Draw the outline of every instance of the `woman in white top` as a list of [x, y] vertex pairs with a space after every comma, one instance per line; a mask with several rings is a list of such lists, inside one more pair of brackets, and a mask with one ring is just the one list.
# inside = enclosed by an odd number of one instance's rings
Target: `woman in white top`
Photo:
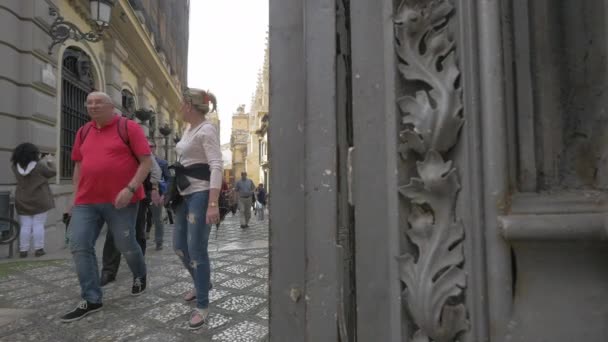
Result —
[[[223, 165], [218, 133], [214, 125], [207, 121], [205, 115], [209, 113], [211, 102], [214, 111], [217, 104], [213, 95], [202, 90], [190, 88], [185, 91], [181, 110], [183, 119], [188, 125], [180, 141], [176, 146], [177, 158], [178, 163], [182, 165], [181, 170], [176, 169], [176, 177], [179, 193], [183, 196], [183, 200], [178, 205], [175, 210], [176, 217], [173, 241], [175, 251], [193, 278], [194, 289], [183, 298], [187, 301], [197, 300], [196, 310], [192, 312], [189, 323], [190, 329], [197, 329], [203, 326], [208, 319], [209, 311], [210, 263], [208, 253], [208, 243], [211, 225], [219, 222], [218, 199], [222, 183], [222, 169]], [[186, 174], [184, 170], [195, 171]]]

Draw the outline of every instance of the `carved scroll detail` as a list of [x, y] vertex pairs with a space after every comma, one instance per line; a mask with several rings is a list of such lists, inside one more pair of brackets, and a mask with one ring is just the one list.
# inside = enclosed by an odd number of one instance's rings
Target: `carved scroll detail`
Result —
[[409, 203], [408, 225], [404, 228], [407, 238], [415, 247], [413, 252], [399, 256], [400, 274], [404, 287], [404, 302], [416, 328], [413, 338], [413, 342], [454, 342], [459, 334], [468, 329], [467, 311], [464, 304], [463, 291], [466, 286], [466, 276], [463, 269], [464, 259], [463, 247], [464, 229], [455, 216], [454, 209], [460, 187], [457, 172], [446, 155], [458, 143], [459, 132], [464, 122], [462, 115], [462, 93], [459, 80], [460, 74], [456, 61], [454, 41], [450, 34], [448, 25], [456, 10], [450, 0], [403, 0], [395, 16], [396, 49], [399, 59], [399, 71], [407, 85], [416, 89], [415, 96], [405, 95], [397, 100], [402, 115], [399, 152], [407, 163], [416, 162], [417, 176], [411, 177], [407, 185], [400, 186], [399, 191]]

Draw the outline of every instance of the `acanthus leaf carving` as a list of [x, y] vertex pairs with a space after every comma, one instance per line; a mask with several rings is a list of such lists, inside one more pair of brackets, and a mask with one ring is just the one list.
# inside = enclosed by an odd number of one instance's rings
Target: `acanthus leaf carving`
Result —
[[450, 0], [403, 0], [395, 17], [396, 50], [399, 57], [399, 71], [406, 82], [416, 81], [417, 90], [414, 95], [406, 94], [397, 100], [402, 116], [399, 152], [407, 163], [416, 161], [417, 176], [411, 177], [409, 183], [399, 187], [400, 194], [409, 201], [410, 209], [405, 234], [417, 251], [403, 254], [398, 258], [401, 280], [404, 285], [405, 304], [416, 328], [412, 338], [416, 342], [454, 342], [463, 331], [468, 330], [467, 310], [464, 304], [463, 293], [466, 286], [466, 275], [463, 269], [464, 259], [463, 245], [464, 237], [464, 227], [455, 216], [454, 209], [460, 187], [456, 167], [444, 157], [456, 145], [464, 120], [462, 116], [462, 94], [459, 82], [460, 73], [455, 58], [455, 45], [448, 26], [455, 10]]
[[395, 23], [396, 27], [397, 53], [403, 62], [398, 65], [399, 71], [406, 80], [423, 82], [430, 87], [430, 91], [422, 90], [416, 93], [415, 97], [405, 96], [397, 100], [403, 115], [402, 120], [406, 130], [413, 130], [421, 136], [427, 150], [436, 150], [440, 152], [445, 152], [455, 145], [458, 138], [458, 134], [464, 122], [460, 115], [462, 109], [461, 90], [455, 86], [460, 76], [455, 57], [455, 45], [447, 26], [448, 20], [455, 7], [448, 1], [422, 1], [417, 3], [415, 8], [408, 5], [412, 1], [404, 0], [399, 9], [399, 14]]

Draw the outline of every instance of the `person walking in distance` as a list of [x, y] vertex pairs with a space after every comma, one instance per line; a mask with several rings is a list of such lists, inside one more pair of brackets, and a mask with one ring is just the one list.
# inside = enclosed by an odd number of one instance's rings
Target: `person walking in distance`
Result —
[[265, 218], [264, 213], [265, 215], [266, 199], [266, 191], [263, 184], [261, 183], [260, 183], [257, 188], [255, 192], [256, 194], [256, 208], [258, 219], [258, 220], [263, 221]]
[[175, 225], [173, 239], [174, 249], [193, 279], [194, 288], [183, 297], [185, 301], [196, 300], [196, 308], [190, 316], [189, 329], [199, 329], [208, 321], [209, 313], [210, 265], [208, 251], [208, 244], [211, 226], [218, 223], [220, 218], [218, 201], [222, 183], [222, 174], [223, 162], [218, 133], [214, 125], [204, 117], [210, 112], [210, 102], [216, 109], [216, 101], [213, 95], [202, 90], [189, 88], [184, 93], [181, 111], [183, 119], [188, 125], [176, 147], [177, 163], [173, 165], [175, 172], [175, 184], [179, 193], [178, 199], [169, 199], [175, 209]]
[[152, 217], [152, 221], [154, 225], [156, 250], [159, 251], [163, 249], [164, 235], [164, 224], [162, 218], [162, 214], [164, 198], [162, 197], [166, 194], [167, 188], [167, 184], [172, 177], [168, 168], [168, 162], [155, 154], [154, 153], [156, 146], [153, 142], [150, 146], [156, 161], [160, 168], [161, 172], [161, 178], [159, 182], [159, 192], [161, 199], [159, 204], [153, 203], [151, 207]]
[[49, 157], [42, 158], [39, 149], [31, 143], [23, 143], [16, 147], [11, 157], [12, 169], [17, 181], [15, 192], [15, 206], [18, 214], [21, 227], [20, 234], [20, 258], [26, 258], [30, 249], [30, 243], [33, 237], [35, 253], [36, 258], [44, 255], [45, 231], [45, 225], [48, 211], [54, 208], [54, 201], [48, 180], [56, 175], [55, 166]]
[[136, 240], [135, 225], [138, 202], [144, 198], [143, 182], [150, 171], [152, 164], [150, 149], [142, 128], [135, 122], [114, 114], [114, 106], [109, 96], [101, 92], [92, 92], [87, 96], [86, 105], [87, 111], [92, 120], [77, 131], [72, 152], [72, 159], [75, 163], [73, 178], [75, 189], [75, 195], [70, 223], [71, 237], [69, 243], [80, 285], [82, 300], [78, 306], [60, 319], [64, 322], [70, 322], [78, 320], [102, 308], [102, 294], [99, 271], [94, 246], [104, 223], [113, 236], [117, 248], [124, 256], [133, 276], [131, 294], [135, 296], [141, 295], [146, 289], [147, 270], [142, 251]]
[[255, 187], [253, 181], [247, 178], [247, 173], [242, 171], [241, 175], [241, 179], [236, 183], [235, 188], [239, 201], [240, 218], [240, 222], [241, 228], [248, 228], [248, 224], [251, 218], [251, 211], [253, 203], [253, 199]]

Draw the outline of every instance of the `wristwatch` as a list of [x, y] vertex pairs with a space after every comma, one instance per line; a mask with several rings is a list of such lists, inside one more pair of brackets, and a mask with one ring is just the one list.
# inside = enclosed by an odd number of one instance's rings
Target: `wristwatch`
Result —
[[129, 185], [128, 184], [126, 188], [133, 194], [136, 192], [136, 188]]
[[213, 201], [209, 202], [209, 207], [216, 208], [214, 207], [218, 207], [218, 203], [216, 201]]

